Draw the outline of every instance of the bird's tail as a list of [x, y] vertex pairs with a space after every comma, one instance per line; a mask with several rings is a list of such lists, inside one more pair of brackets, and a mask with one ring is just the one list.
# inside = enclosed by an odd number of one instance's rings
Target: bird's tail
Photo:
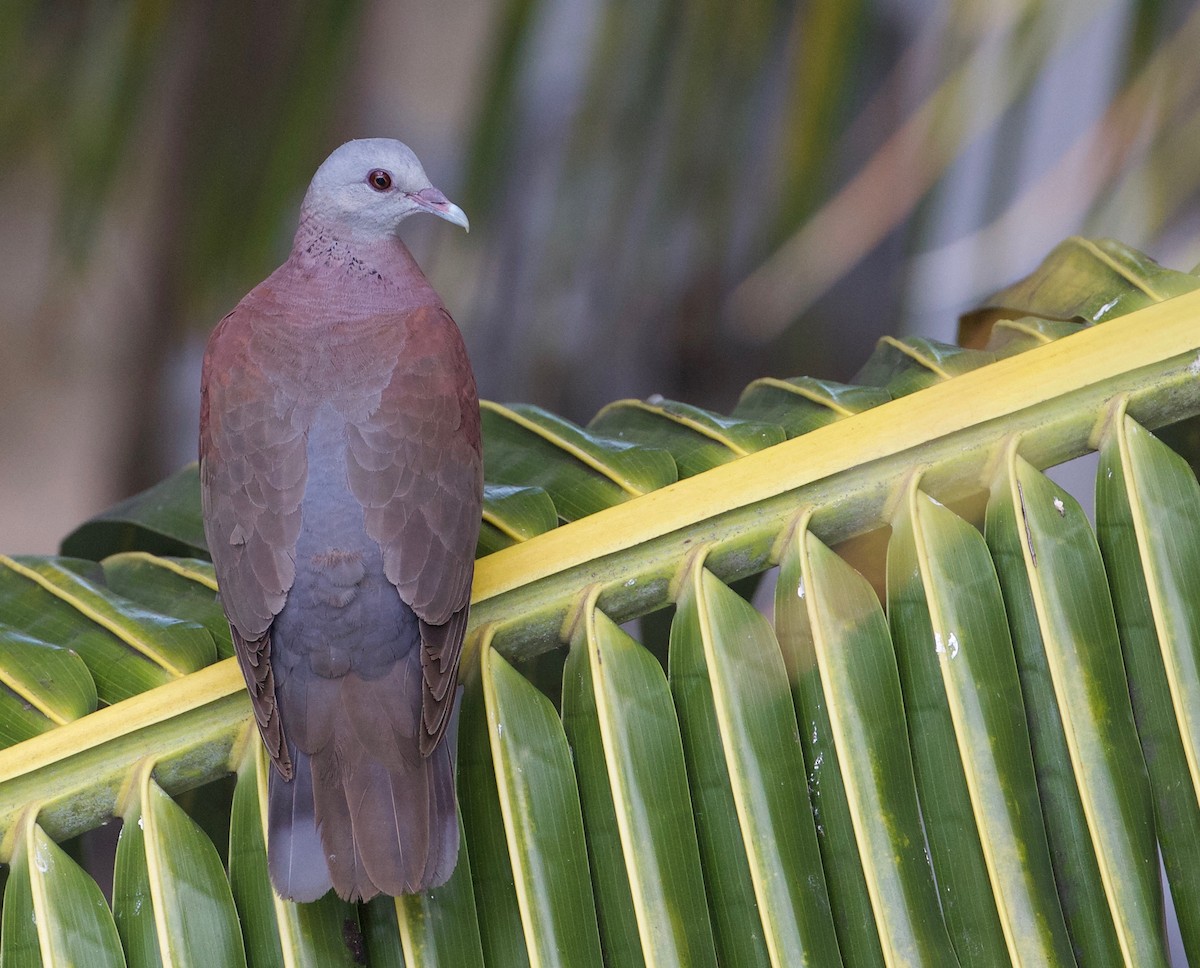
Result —
[[443, 884], [454, 870], [458, 855], [459, 833], [454, 791], [454, 757], [457, 727], [457, 707], [446, 735], [429, 756], [396, 756], [383, 739], [373, 748], [360, 741], [354, 730], [334, 730], [340, 742], [310, 757], [294, 749], [295, 778], [290, 783], [271, 771], [269, 818], [269, 863], [272, 880], [280, 896], [299, 901], [315, 900], [332, 886], [344, 900], [368, 899], [380, 892], [391, 895], [417, 893]]

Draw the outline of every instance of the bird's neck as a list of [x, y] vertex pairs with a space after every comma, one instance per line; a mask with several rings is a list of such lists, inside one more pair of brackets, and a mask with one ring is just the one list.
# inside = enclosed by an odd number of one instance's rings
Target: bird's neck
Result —
[[302, 219], [294, 241], [290, 257], [277, 273], [276, 286], [299, 285], [311, 294], [314, 284], [344, 306], [347, 299], [367, 313], [441, 302], [404, 243], [394, 235], [366, 237], [353, 235], [310, 216]]

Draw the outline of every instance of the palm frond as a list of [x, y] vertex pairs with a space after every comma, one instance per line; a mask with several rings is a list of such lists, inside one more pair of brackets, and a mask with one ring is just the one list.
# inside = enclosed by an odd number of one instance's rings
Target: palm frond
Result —
[[[191, 963], [199, 932], [227, 947], [227, 963], [354, 962], [422, 964], [599, 964], [604, 956], [635, 964], [945, 964], [971, 960], [1166, 965], [1160, 849], [1193, 961], [1200, 956], [1193, 857], [1200, 838], [1200, 670], [1195, 572], [1200, 563], [1200, 487], [1189, 467], [1150, 432], [1200, 413], [1200, 296], [1191, 277], [1165, 273], [1110, 244], [1074, 245], [1033, 282], [1000, 295], [992, 342], [973, 352], [919, 340], [886, 340], [862, 374], [882, 387], [853, 389], [809, 380], [755, 382], [731, 418], [664, 401], [616, 403], [584, 429], [534, 408], [488, 405], [489, 510], [495, 533], [511, 543], [478, 561], [458, 749], [464, 853], [449, 884], [422, 896], [361, 906], [284, 904], [270, 892], [263, 868], [264, 761], [234, 660], [215, 600], [211, 570], [203, 561], [128, 550], [129, 542], [168, 540], [196, 550], [195, 524], [162, 504], [192, 494], [189, 474], [75, 532], [67, 545], [104, 560], [0, 558], [0, 612], [14, 631], [2, 630], [0, 723], [18, 743], [0, 752], [0, 825], [10, 866], [1, 954], [100, 951], [90, 963]], [[110, 915], [73, 861], [51, 844], [118, 816], [124, 820]], [[173, 797], [236, 771], [227, 877], [218, 850]], [[1099, 448], [1097, 527], [1043, 469]], [[780, 565], [771, 622], [731, 584]], [[618, 627], [669, 605], [674, 609], [665, 663], [651, 625]], [[57, 645], [50, 674], [39, 681], [16, 656]], [[1088, 270], [1110, 271], [1100, 296]]]

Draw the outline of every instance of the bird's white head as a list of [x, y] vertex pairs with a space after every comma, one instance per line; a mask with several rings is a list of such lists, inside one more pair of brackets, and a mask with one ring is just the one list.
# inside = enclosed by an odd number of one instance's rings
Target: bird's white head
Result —
[[343, 235], [365, 238], [381, 238], [395, 233], [401, 220], [416, 212], [428, 212], [469, 230], [467, 216], [431, 183], [416, 155], [404, 144], [396, 140], [378, 138], [349, 141], [337, 148], [318, 169], [311, 182], [303, 203], [302, 217], [312, 218]]

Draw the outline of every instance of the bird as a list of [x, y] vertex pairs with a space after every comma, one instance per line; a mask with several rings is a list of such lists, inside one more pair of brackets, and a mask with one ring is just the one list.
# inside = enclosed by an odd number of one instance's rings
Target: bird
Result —
[[469, 230], [467, 215], [432, 184], [412, 149], [395, 139], [373, 138], [347, 141], [318, 167], [304, 198], [288, 258], [217, 324], [208, 341], [201, 375], [200, 474], [205, 536], [259, 733], [273, 764], [268, 783], [267, 836], [270, 879], [280, 898], [314, 902], [332, 888], [345, 900], [418, 893], [445, 883], [457, 863], [459, 840], [453, 770], [459, 663], [466, 626], [484, 484], [476, 382], [459, 329], [396, 231], [408, 216], [425, 211]]

